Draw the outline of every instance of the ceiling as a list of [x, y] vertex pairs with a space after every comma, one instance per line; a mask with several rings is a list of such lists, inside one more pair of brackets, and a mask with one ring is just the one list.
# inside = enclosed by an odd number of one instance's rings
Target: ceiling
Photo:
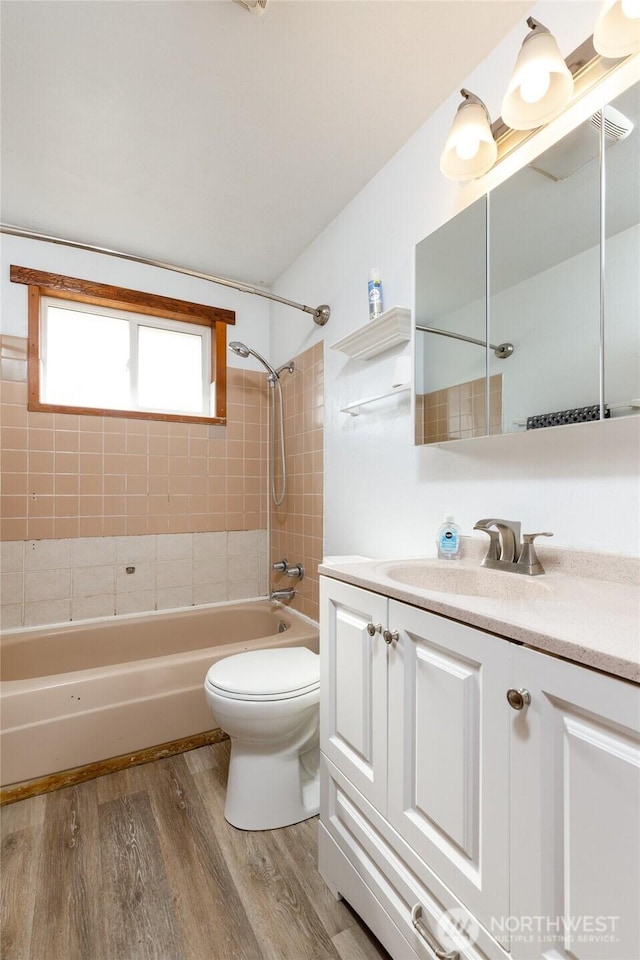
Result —
[[508, 0], [459, 2], [423, 0], [270, 0], [263, 16], [254, 16], [230, 0], [48, 2], [10, 0], [2, 3], [2, 219], [29, 229], [117, 249], [255, 283], [272, 283], [528, 11], [532, 4]]

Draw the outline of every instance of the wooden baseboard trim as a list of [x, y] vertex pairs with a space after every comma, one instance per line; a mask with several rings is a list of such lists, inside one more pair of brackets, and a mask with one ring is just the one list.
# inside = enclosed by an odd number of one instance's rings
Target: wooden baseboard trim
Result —
[[63, 771], [9, 786], [0, 790], [0, 806], [38, 795], [50, 792], [131, 767], [190, 751], [209, 744], [214, 744], [228, 739], [228, 735], [218, 728], [213, 730], [143, 749], [135, 752]]

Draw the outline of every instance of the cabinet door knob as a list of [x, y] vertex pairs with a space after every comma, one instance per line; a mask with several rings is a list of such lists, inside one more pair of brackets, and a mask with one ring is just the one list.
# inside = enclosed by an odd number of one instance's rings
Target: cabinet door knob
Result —
[[387, 629], [383, 630], [383, 638], [386, 643], [390, 645], [398, 641], [399, 637], [398, 631], [394, 631], [392, 632]]
[[529, 705], [531, 702], [531, 693], [525, 688], [517, 689], [509, 688], [506, 695], [510, 706], [517, 711], [522, 710], [525, 705]]
[[382, 633], [382, 625], [380, 624], [375, 625], [373, 622], [369, 622], [366, 627], [367, 632], [370, 637], [374, 637], [376, 633]]

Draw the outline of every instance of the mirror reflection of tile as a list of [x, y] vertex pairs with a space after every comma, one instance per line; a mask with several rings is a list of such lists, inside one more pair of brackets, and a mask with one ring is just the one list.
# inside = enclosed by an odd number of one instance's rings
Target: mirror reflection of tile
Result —
[[[428, 393], [416, 396], [416, 443], [431, 443], [482, 436], [486, 435], [485, 404], [485, 378], [480, 378]], [[490, 434], [502, 433], [502, 374], [497, 374], [490, 377]]]

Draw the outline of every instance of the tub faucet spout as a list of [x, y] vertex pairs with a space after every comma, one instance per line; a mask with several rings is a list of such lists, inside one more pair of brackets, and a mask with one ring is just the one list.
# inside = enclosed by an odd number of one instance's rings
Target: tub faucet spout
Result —
[[270, 601], [291, 601], [295, 595], [296, 592], [294, 588], [287, 588], [272, 591], [269, 597]]

